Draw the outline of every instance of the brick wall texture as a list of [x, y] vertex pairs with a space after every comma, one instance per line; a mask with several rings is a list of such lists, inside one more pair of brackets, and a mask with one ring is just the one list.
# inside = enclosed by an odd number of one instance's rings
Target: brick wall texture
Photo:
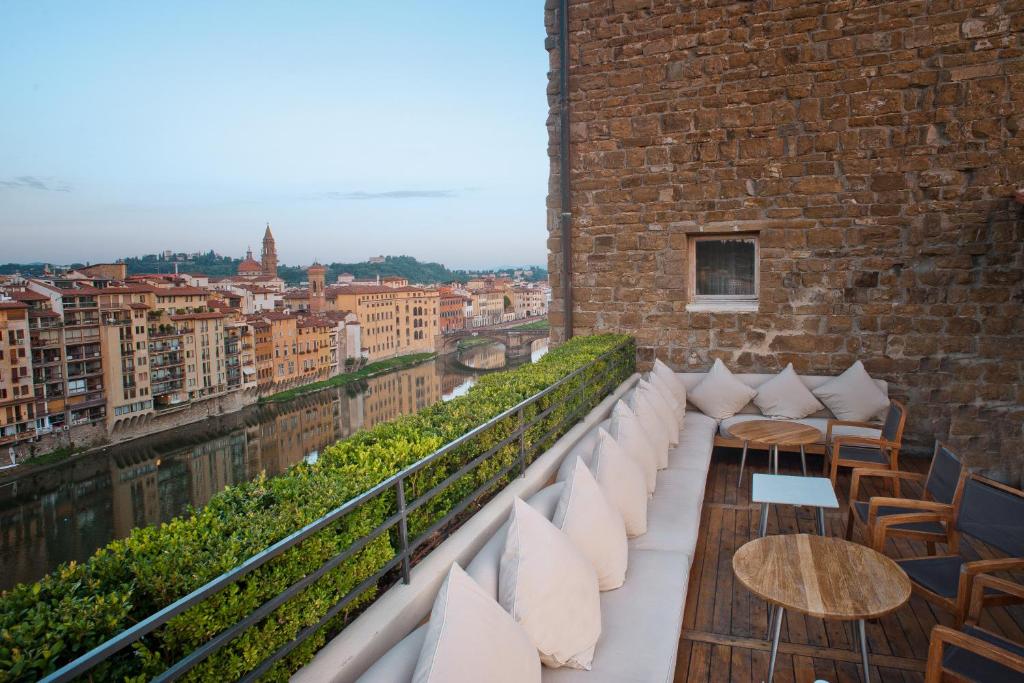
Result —
[[[972, 464], [1010, 481], [1021, 482], [1024, 419], [1024, 208], [1012, 200], [1016, 186], [1024, 184], [1024, 2], [758, 0], [750, 2], [623, 0], [570, 0], [569, 25], [574, 332], [626, 331], [636, 335], [642, 367], [659, 357], [678, 369], [700, 370], [719, 357], [737, 372], [775, 372], [792, 362], [799, 373], [837, 374], [861, 358], [872, 375], [890, 381], [892, 394], [908, 402], [907, 450], [928, 453], [937, 438], [954, 444]], [[755, 232], [760, 238], [760, 302], [756, 313], [688, 312], [687, 241], [691, 234], [735, 231]], [[557, 4], [549, 1], [545, 12], [551, 63], [549, 79], [549, 262], [555, 299], [550, 316], [556, 342], [563, 322], [559, 213]]]

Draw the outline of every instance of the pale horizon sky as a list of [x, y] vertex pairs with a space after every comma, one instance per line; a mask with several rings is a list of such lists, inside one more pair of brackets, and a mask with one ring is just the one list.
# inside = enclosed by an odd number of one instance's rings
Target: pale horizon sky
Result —
[[265, 223], [270, 221], [282, 263], [355, 262], [377, 254], [406, 254], [459, 269], [546, 263], [545, 197], [547, 188], [546, 94], [548, 59], [544, 47], [543, 2], [302, 2], [146, 3], [13, 0], [0, 8], [0, 92], [4, 93], [0, 130], [0, 262], [94, 262], [163, 251], [207, 251], [242, 257], [248, 245], [258, 254]]

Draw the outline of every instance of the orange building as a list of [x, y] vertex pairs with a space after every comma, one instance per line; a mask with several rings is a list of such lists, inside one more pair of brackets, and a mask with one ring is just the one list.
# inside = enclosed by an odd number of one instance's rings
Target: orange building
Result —
[[449, 288], [440, 288], [439, 293], [439, 306], [440, 316], [439, 325], [441, 334], [464, 329], [466, 324], [465, 315], [465, 306], [468, 299]]

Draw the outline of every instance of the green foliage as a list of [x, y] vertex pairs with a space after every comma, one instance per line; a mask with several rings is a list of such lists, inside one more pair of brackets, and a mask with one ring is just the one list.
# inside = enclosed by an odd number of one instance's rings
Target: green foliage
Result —
[[[442, 445], [510, 409], [578, 369], [585, 369], [523, 412], [526, 421], [548, 409], [552, 410], [524, 435], [530, 461], [541, 453], [635, 368], [635, 347], [625, 336], [578, 337], [552, 351], [535, 364], [485, 376], [466, 395], [356, 434], [325, 449], [316, 464], [298, 464], [281, 477], [258, 479], [219, 493], [200, 511], [156, 527], [142, 528], [102, 549], [84, 564], [68, 563], [33, 585], [20, 585], [0, 597], [0, 683], [36, 680], [197, 588], [343, 503], [436, 451]], [[169, 622], [129, 649], [92, 670], [90, 680], [145, 680], [153, 677], [352, 545], [394, 514], [397, 504], [393, 492], [387, 492]], [[192, 670], [186, 680], [236, 680], [307, 627], [317, 623], [332, 606], [394, 557], [398, 546], [397, 529], [378, 537]], [[493, 448], [496, 454], [460, 477], [410, 515], [410, 536], [419, 538], [459, 503], [481, 488], [473, 503], [480, 504], [518, 473], [518, 468], [486, 484], [518, 459], [517, 414], [512, 414], [408, 478], [405, 497], [411, 502], [450, 477], [469, 462]], [[376, 597], [376, 585], [351, 602], [347, 609], [271, 669], [264, 679], [282, 681], [311, 658], [327, 638]], [[602, 362], [594, 359], [618, 347], [622, 347]]]
[[[318, 391], [335, 386], [340, 386], [359, 381], [382, 374], [416, 366], [435, 357], [435, 353], [425, 353], [409, 354], [388, 359], [369, 364], [355, 371], [337, 375], [326, 380], [319, 381], [281, 391], [265, 397], [260, 397], [260, 402], [276, 402], [287, 401], [301, 395]], [[354, 359], [346, 359], [346, 369], [353, 367], [354, 363], [348, 363]]]

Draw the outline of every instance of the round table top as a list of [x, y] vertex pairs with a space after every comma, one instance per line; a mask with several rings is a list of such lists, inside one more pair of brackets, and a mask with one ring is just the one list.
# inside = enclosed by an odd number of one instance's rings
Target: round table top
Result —
[[882, 616], [898, 608], [908, 601], [911, 593], [910, 579], [893, 560], [869, 548], [841, 539], [804, 534], [788, 534], [763, 537], [750, 541], [737, 550], [733, 557], [733, 570], [738, 580], [753, 593], [771, 603], [819, 618], [843, 620], [871, 619]]
[[798, 422], [779, 420], [769, 420], [765, 419], [740, 422], [731, 426], [728, 430], [733, 436], [745, 441], [773, 445], [803, 445], [816, 443], [822, 439], [822, 433], [819, 429]]

